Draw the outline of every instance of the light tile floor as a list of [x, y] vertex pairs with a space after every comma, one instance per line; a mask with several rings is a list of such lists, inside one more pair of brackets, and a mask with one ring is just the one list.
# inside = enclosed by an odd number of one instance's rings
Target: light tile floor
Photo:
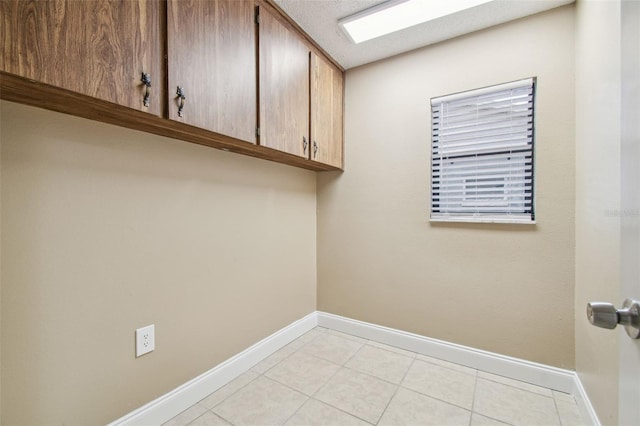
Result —
[[378, 425], [393, 426], [416, 425], [442, 425], [487, 426], [498, 425], [565, 426], [584, 425], [573, 396], [473, 369], [338, 332], [318, 327], [310, 331], [168, 422], [164, 426], [263, 425], [312, 426], [316, 425], [357, 426]]

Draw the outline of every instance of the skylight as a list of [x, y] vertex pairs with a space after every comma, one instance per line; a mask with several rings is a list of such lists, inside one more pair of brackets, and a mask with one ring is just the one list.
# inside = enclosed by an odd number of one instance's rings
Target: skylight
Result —
[[338, 23], [352, 40], [356, 44], [404, 29], [473, 7], [493, 0], [391, 0], [382, 4], [339, 20]]

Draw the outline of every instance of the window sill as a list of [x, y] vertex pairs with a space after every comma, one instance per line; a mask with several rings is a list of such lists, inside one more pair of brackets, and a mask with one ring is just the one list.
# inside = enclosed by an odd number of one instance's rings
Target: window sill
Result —
[[535, 225], [536, 221], [531, 219], [523, 218], [515, 218], [493, 217], [446, 217], [430, 218], [429, 221], [436, 223], [476, 223], [499, 224], [507, 224], [530, 225]]

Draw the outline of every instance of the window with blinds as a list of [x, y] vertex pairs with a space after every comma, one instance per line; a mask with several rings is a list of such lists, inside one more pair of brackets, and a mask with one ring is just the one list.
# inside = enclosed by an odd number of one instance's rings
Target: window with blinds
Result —
[[535, 223], [534, 200], [534, 113], [535, 77], [500, 85], [432, 99], [431, 221], [454, 221]]

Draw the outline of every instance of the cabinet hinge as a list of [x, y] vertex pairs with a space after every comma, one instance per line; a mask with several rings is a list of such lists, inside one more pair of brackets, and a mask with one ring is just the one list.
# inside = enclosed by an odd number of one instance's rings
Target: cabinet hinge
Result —
[[260, 137], [260, 128], [258, 127], [256, 127], [256, 137]]
[[259, 10], [260, 9], [256, 8], [255, 17], [255, 22], [256, 24], [260, 24], [260, 17]]

